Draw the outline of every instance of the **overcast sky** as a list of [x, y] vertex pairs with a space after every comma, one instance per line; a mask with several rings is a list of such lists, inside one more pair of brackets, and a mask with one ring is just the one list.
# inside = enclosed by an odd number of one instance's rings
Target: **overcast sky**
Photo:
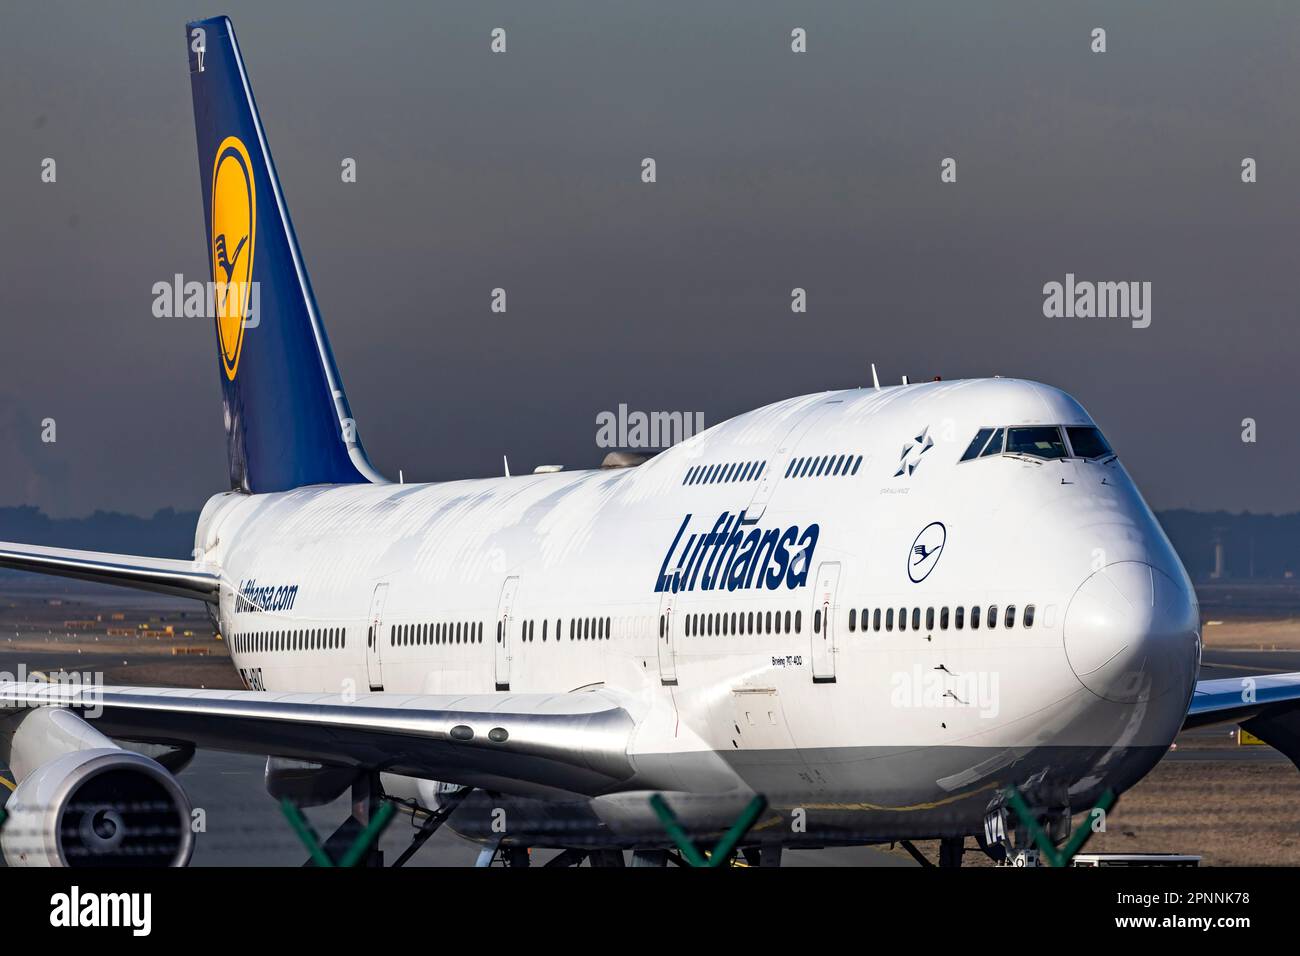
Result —
[[[56, 515], [198, 507], [227, 478], [214, 333], [208, 321], [154, 319], [151, 286], [174, 275], [209, 278], [183, 25], [192, 15], [232, 15], [330, 338], [365, 445], [381, 471], [419, 481], [499, 473], [503, 453], [517, 471], [549, 463], [597, 464], [596, 414], [616, 409], [703, 411], [707, 423], [790, 395], [868, 383], [873, 360], [885, 378], [1024, 376], [1066, 388], [1097, 418], [1155, 508], [1300, 510], [1300, 441], [1296, 441], [1300, 199], [1300, 7], [1293, 3], [816, 3], [430, 3], [73, 3], [8, 1], [0, 18], [0, 322], [0, 505], [35, 504]], [[1124, 320], [1045, 318], [1042, 286], [1065, 277], [1152, 283], [1151, 326], [1137, 330]], [[507, 314], [489, 311], [490, 289], [507, 289]], [[506, 28], [508, 53], [489, 52], [490, 30]], [[808, 53], [790, 52], [791, 28], [807, 29]], [[794, 286], [808, 289], [808, 313], [790, 312]], [[1258, 183], [1241, 183], [1241, 159], [1258, 160]], [[657, 159], [658, 183], [640, 183], [645, 156]], [[356, 158], [358, 182], [340, 182], [342, 158]], [[944, 157], [957, 159], [957, 183], [939, 182]], [[1258, 443], [1240, 441], [1244, 417], [1258, 420]], [[1090, 52], [1092, 28], [1106, 28], [1107, 53]], [[57, 160], [57, 183], [40, 182], [42, 158]], [[56, 419], [57, 442], [41, 443], [43, 418]]]

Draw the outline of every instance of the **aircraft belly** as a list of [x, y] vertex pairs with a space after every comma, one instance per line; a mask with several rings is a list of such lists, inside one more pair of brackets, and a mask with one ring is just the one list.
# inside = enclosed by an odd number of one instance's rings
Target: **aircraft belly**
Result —
[[[1072, 810], [1086, 809], [1101, 795], [1101, 770], [1108, 772], [1106, 784], [1122, 789], [1138, 779], [1166, 752], [1164, 747], [1136, 747], [1116, 756], [1103, 747], [1042, 747], [1020, 752], [997, 748], [943, 746], [915, 749], [892, 747], [831, 748], [814, 752], [750, 751], [725, 756], [745, 787], [719, 794], [664, 793], [679, 821], [698, 838], [717, 835], [735, 819], [756, 791], [764, 794], [770, 806], [751, 832], [757, 841], [796, 846], [863, 843], [977, 833], [1000, 788], [1036, 777], [1038, 786], [1067, 794]], [[593, 799], [534, 799], [473, 794], [447, 824], [466, 838], [483, 841], [501, 839], [505, 845], [639, 847], [672, 845], [649, 805], [650, 791], [613, 794]], [[643, 755], [637, 763], [709, 761], [713, 755]], [[1069, 793], [1068, 788], [1078, 780], [1094, 781]], [[982, 771], [976, 778], [969, 775], [974, 767]]]

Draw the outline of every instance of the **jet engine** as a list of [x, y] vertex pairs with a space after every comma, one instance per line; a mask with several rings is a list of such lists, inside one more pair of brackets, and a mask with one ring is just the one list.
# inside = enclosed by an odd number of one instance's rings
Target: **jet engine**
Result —
[[43, 707], [19, 712], [0, 720], [0, 755], [4, 757], [19, 784], [3, 806], [8, 817], [0, 831], [0, 849], [8, 866], [184, 866], [189, 860], [193, 847], [189, 800], [171, 773], [153, 759], [118, 746], [77, 715], [65, 709]]

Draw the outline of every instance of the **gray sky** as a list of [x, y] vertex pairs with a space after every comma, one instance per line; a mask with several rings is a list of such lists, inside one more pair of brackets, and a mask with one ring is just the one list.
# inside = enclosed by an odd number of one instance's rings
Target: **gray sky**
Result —
[[[499, 473], [502, 453], [518, 471], [539, 463], [596, 464], [596, 413], [616, 409], [704, 411], [707, 423], [794, 394], [867, 383], [872, 360], [886, 377], [1017, 375], [1055, 384], [1077, 396], [1101, 424], [1155, 507], [1300, 510], [1300, 443], [1294, 439], [1300, 148], [1300, 8], [1293, 3], [840, 3], [353, 3], [97, 4], [9, 1], [0, 21], [0, 253], [5, 348], [0, 349], [0, 505], [34, 503], [56, 515], [198, 507], [226, 478], [214, 333], [208, 321], [153, 318], [151, 285], [176, 273], [207, 279], [206, 246], [182, 24], [193, 15], [232, 15], [341, 373], [366, 446], [379, 469], [414, 481]], [[1083, 279], [1151, 281], [1153, 324], [1043, 317], [1042, 285], [1070, 272]], [[1240, 183], [1241, 157], [1258, 159], [1259, 183]], [[507, 288], [509, 313], [489, 312], [489, 291]], [[809, 313], [790, 313], [793, 286], [808, 289]], [[508, 53], [490, 54], [489, 31], [507, 28]], [[789, 52], [792, 27], [808, 30], [809, 53]], [[1091, 54], [1089, 31], [1106, 27], [1108, 53]], [[357, 158], [358, 183], [340, 182], [341, 158]], [[940, 184], [939, 162], [957, 159], [958, 183]], [[640, 183], [640, 160], [655, 157], [659, 182]], [[58, 183], [40, 183], [40, 161], [56, 158]], [[1259, 442], [1242, 444], [1240, 421], [1257, 419]], [[57, 443], [39, 441], [44, 417], [57, 420]]]

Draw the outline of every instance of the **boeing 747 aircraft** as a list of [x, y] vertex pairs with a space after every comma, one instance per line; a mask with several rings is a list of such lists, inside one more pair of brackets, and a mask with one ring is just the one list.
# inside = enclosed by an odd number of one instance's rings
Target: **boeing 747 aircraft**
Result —
[[[17, 778], [1, 843], [8, 864], [187, 863], [192, 849], [189, 802], [176, 776], [197, 747], [266, 755], [268, 790], [316, 806], [350, 791], [361, 819], [383, 799], [397, 799], [431, 829], [442, 822], [514, 860], [529, 847], [562, 848], [561, 860], [662, 862], [671, 843], [648, 801], [660, 793], [689, 832], [704, 838], [726, 827], [756, 793], [769, 801], [743, 848], [769, 865], [787, 848], [939, 837], [952, 864], [968, 835], [1003, 859], [1025, 840], [1004, 804], [1006, 787], [1019, 787], [1039, 820], [1056, 832], [1109, 788], [1121, 793], [1149, 772], [1184, 726], [1235, 721], [1300, 761], [1300, 674], [1196, 683], [1201, 646], [1198, 605], [1188, 575], [1117, 454], [1078, 401], [1047, 384], [999, 378], [844, 390], [784, 399], [719, 424], [636, 466], [411, 485], [386, 482], [367, 461], [321, 320], [232, 25], [224, 16], [186, 25], [231, 485], [205, 504], [188, 562], [0, 543], [0, 566], [178, 595], [206, 603], [246, 690], [0, 684], [0, 757]], [[256, 282], [258, 321], [246, 321]]]

